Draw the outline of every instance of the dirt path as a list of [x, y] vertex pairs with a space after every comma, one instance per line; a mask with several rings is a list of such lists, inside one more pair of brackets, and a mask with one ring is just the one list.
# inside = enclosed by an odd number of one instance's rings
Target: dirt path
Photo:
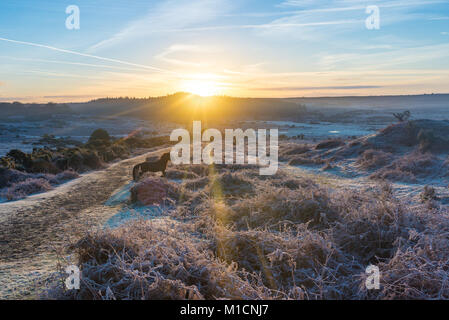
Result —
[[113, 193], [131, 180], [131, 172], [132, 166], [150, 156], [158, 155], [168, 149], [161, 149], [113, 164], [103, 170], [86, 174], [77, 179], [60, 186], [49, 192], [32, 196], [20, 201], [0, 204], [0, 299], [28, 298], [35, 298], [42, 288], [42, 281], [51, 273], [57, 271], [57, 252], [70, 241], [77, 239], [88, 229], [97, 226], [101, 226], [110, 217], [116, 213], [121, 204], [104, 206], [105, 202]]

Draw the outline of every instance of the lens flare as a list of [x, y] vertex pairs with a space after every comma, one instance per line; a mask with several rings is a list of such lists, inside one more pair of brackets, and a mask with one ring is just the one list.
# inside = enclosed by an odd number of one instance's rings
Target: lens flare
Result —
[[199, 80], [187, 80], [189, 81], [185, 81], [182, 85], [182, 91], [184, 91], [201, 96], [205, 97], [206, 96], [211, 96], [219, 94], [220, 89], [218, 85], [213, 81]]

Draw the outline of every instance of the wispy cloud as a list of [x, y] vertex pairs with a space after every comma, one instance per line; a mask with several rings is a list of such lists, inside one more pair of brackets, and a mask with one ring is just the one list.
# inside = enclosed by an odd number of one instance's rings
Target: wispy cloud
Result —
[[[48, 99], [90, 99], [96, 96], [88, 95], [51, 95], [49, 96], [43, 96], [43, 98]], [[101, 96], [97, 96], [95, 97], [99, 97]]]
[[294, 7], [310, 9], [311, 8], [318, 8], [315, 10], [330, 10], [328, 11], [352, 10], [361, 8], [365, 9], [367, 5], [376, 5], [380, 7], [387, 7], [410, 6], [430, 5], [437, 3], [445, 3], [445, 0], [380, 0], [372, 1], [372, 3], [368, 3], [362, 0], [288, 0], [280, 3], [277, 7]]
[[[350, 29], [356, 27], [361, 29], [365, 27], [364, 23], [367, 16], [365, 12], [367, 5], [365, 1], [353, 0], [325, 0], [317, 1], [307, 0], [305, 1], [289, 1], [282, 3], [279, 7], [294, 7], [298, 10], [275, 12], [249, 12], [238, 15], [252, 17], [262, 17], [279, 16], [274, 20], [256, 24], [223, 24], [207, 25], [203, 23], [193, 26], [186, 25], [178, 26], [176, 24], [162, 25], [147, 31], [147, 35], [159, 33], [175, 33], [235, 30], [256, 30], [262, 35], [288, 35], [305, 39], [313, 39], [320, 35], [331, 35], [337, 32]], [[445, 2], [445, 0], [408, 0], [399, 0], [393, 1], [377, 0], [375, 4], [388, 13], [382, 15], [382, 25], [384, 26], [409, 20], [426, 19], [436, 18], [431, 16], [412, 12], [412, 10], [421, 7]], [[217, 16], [232, 16], [232, 14], [217, 14]]]
[[[317, 39], [331, 37], [340, 32], [358, 29], [361, 30], [365, 29], [365, 22], [367, 15], [365, 11], [368, 5], [372, 4], [379, 6], [381, 13], [381, 26], [385, 27], [392, 24], [396, 24], [411, 20], [428, 19], [433, 16], [429, 14], [422, 14], [414, 12], [417, 8], [445, 2], [444, 0], [395, 0], [378, 0], [368, 4], [366, 1], [352, 0], [310, 0], [302, 1], [291, 0], [280, 3], [280, 7], [298, 8], [294, 14], [289, 14], [274, 20], [267, 25], [272, 27], [269, 33], [265, 32], [264, 34], [280, 36], [279, 32], [296, 38], [307, 39]], [[279, 29], [275, 28], [278, 25], [283, 25], [287, 28]], [[298, 27], [310, 27], [303, 30], [298, 30]]]
[[171, 46], [165, 50], [161, 53], [155, 56], [156, 59], [175, 65], [181, 66], [196, 67], [204, 67], [208, 64], [204, 62], [198, 62], [188, 61], [184, 59], [172, 57], [175, 55], [181, 53], [184, 55], [187, 53], [201, 54], [213, 52], [217, 51], [210, 47], [195, 45], [176, 44]]
[[153, 8], [149, 9], [149, 13], [143, 17], [129, 23], [125, 28], [106, 39], [90, 47], [90, 51], [120, 43], [123, 41], [137, 39], [168, 29], [181, 29], [201, 24], [205, 22], [212, 21], [218, 16], [227, 12], [231, 6], [229, 1], [221, 0], [177, 0], [179, 1], [170, 0], [162, 3]]
[[[388, 69], [392, 67], [397, 68], [409, 64], [413, 64], [425, 62], [430, 62], [440, 58], [449, 57], [449, 44], [439, 44], [435, 45], [430, 45], [410, 47], [406, 48], [373, 53], [352, 53], [325, 55], [321, 57], [319, 64], [326, 69], [343, 70], [349, 67], [353, 70], [371, 70]], [[372, 63], [367, 63], [368, 61]]]
[[177, 29], [170, 29], [160, 30], [160, 32], [187, 32], [198, 31], [231, 30], [248, 29], [261, 30], [280, 29], [296, 27], [296, 28], [301, 27], [328, 26], [348, 24], [352, 24], [361, 22], [363, 20], [348, 19], [350, 20], [319, 21], [317, 22], [308, 22], [304, 23], [296, 22], [280, 22], [281, 20], [273, 22], [262, 24], [229, 25], [211, 26], [197, 27]]
[[444, 20], [449, 20], [449, 17], [445, 16], [443, 17], [437, 17], [429, 18], [429, 20], [437, 20], [435, 21]]
[[[367, 5], [365, 1], [353, 0], [317, 0], [285, 1], [278, 6], [283, 7], [294, 7], [298, 10], [275, 12], [259, 12], [233, 13], [229, 2], [224, 0], [187, 0], [175, 1], [171, 0], [150, 9], [148, 14], [131, 22], [118, 32], [90, 47], [88, 51], [94, 51], [101, 48], [161, 33], [174, 33], [231, 30], [258, 30], [265, 31], [312, 27], [330, 27], [342, 25], [362, 24], [366, 17], [365, 10]], [[411, 1], [399, 0], [394, 1], [378, 0], [374, 3], [382, 8], [397, 8], [398, 13], [410, 8], [444, 2], [444, 0], [421, 0]], [[219, 18], [234, 16], [262, 17], [282, 16], [274, 20], [255, 24], [220, 24], [208, 25], [207, 23], [215, 21]], [[410, 15], [404, 16], [393, 15], [390, 11], [390, 20], [398, 22], [406, 17], [409, 19], [414, 18]], [[354, 14], [354, 10], [360, 12], [360, 14]]]

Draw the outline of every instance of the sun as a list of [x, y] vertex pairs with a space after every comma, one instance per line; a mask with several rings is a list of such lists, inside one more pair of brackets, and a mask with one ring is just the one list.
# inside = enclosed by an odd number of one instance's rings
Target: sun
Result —
[[193, 94], [199, 95], [204, 97], [209, 96], [217, 95], [218, 94], [220, 90], [218, 85], [213, 81], [199, 80], [186, 80], [182, 85], [182, 91], [186, 91]]

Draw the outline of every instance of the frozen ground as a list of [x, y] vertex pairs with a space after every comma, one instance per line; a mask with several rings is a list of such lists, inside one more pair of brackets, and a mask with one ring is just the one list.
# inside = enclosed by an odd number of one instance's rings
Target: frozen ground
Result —
[[354, 136], [362, 136], [374, 133], [381, 128], [385, 126], [381, 124], [374, 124], [370, 125], [353, 123], [354, 124], [342, 123], [320, 122], [305, 123], [307, 122], [276, 121], [266, 121], [268, 125], [279, 129], [279, 135], [284, 134], [289, 137], [303, 135], [307, 139], [325, 139], [335, 137], [346, 138]]
[[[325, 184], [334, 189], [343, 188], [356, 191], [374, 189], [379, 186], [379, 182], [371, 180], [369, 178], [361, 176], [351, 178], [346, 175], [331, 170], [325, 172], [321, 169], [317, 167], [305, 166], [299, 165], [295, 166], [291, 166], [281, 163], [280, 167], [287, 172], [293, 177], [307, 177]], [[441, 199], [449, 199], [449, 189], [446, 183], [440, 180], [428, 180], [421, 183], [415, 183], [415, 184], [400, 182], [395, 182], [391, 183], [394, 194], [400, 199], [410, 203], [417, 204], [421, 202], [420, 195], [422, 193], [424, 186], [429, 185], [435, 188], [437, 196]], [[446, 201], [442, 201], [441, 205], [448, 204]]]

